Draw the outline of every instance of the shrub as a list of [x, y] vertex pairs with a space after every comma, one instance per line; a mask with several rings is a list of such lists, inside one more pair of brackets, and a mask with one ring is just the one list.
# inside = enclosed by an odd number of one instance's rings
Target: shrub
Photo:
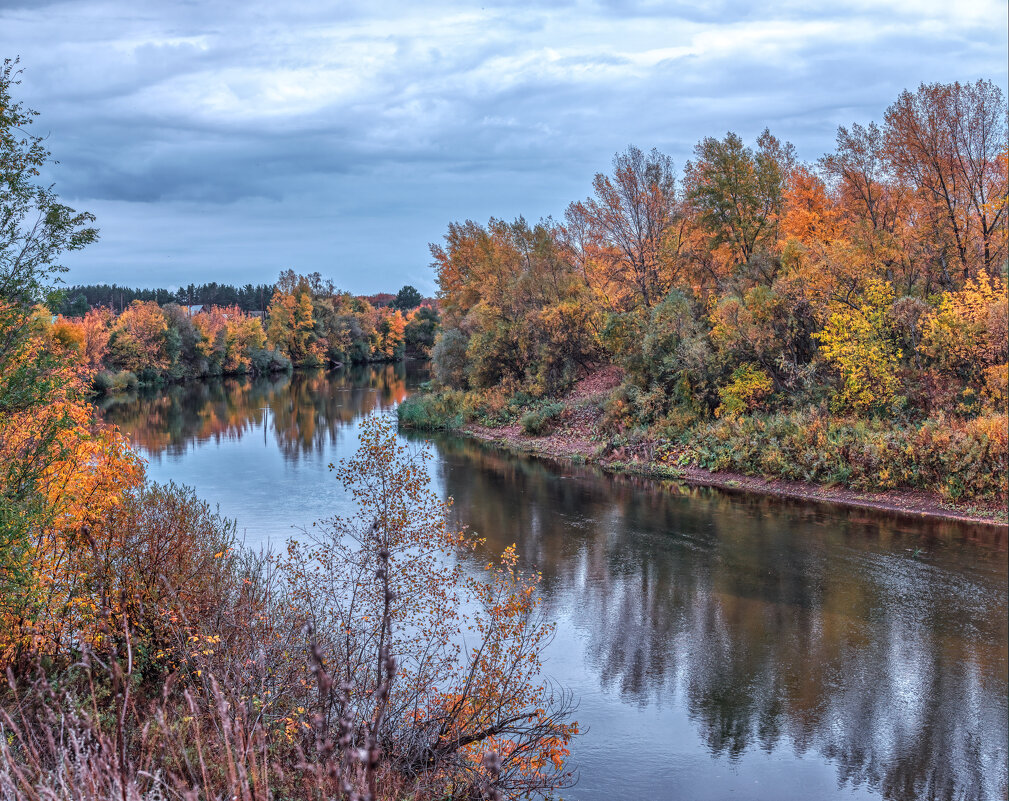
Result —
[[292, 369], [292, 364], [291, 360], [277, 349], [263, 348], [252, 348], [250, 351], [250, 357], [252, 370], [257, 373], [269, 373], [285, 371]]
[[523, 414], [520, 421], [524, 433], [534, 436], [539, 436], [548, 432], [556, 421], [561, 417], [565, 409], [564, 404], [555, 402], [546, 404]]
[[92, 383], [93, 388], [100, 393], [105, 393], [109, 391], [113, 381], [113, 372], [106, 370], [102, 370], [95, 374]]
[[[11, 690], [0, 707], [0, 796], [7, 798], [84, 799], [240, 798], [249, 800], [347, 798], [397, 799], [549, 797], [572, 781], [564, 766], [568, 741], [578, 733], [571, 696], [540, 681], [542, 650], [554, 634], [538, 596], [539, 575], [519, 571], [514, 547], [473, 577], [454, 558], [482, 541], [450, 526], [447, 505], [429, 488], [424, 452], [412, 454], [398, 443], [390, 421], [376, 416], [363, 423], [360, 449], [338, 472], [359, 505], [357, 515], [327, 521], [300, 540], [289, 541], [286, 555], [257, 560], [234, 551], [233, 529], [185, 489], [151, 486], [127, 496], [109, 533], [110, 552], [88, 541], [107, 582], [101, 597], [81, 610], [103, 621], [99, 635], [67, 671], [9, 671]], [[178, 635], [169, 677], [148, 671], [154, 646], [147, 629]], [[457, 631], [472, 631], [477, 638], [472, 649], [455, 648]], [[131, 603], [116, 600], [124, 591]]]
[[160, 371], [153, 367], [144, 367], [136, 376], [140, 384], [157, 386], [162, 383], [162, 376]]
[[769, 375], [761, 368], [748, 364], [744, 364], [733, 371], [730, 383], [717, 391], [721, 402], [716, 411], [716, 416], [733, 416], [753, 411], [763, 405], [763, 401], [772, 392], [773, 384]]
[[1009, 423], [1005, 414], [979, 417], [968, 421], [938, 417], [909, 426], [896, 426], [890, 421], [831, 418], [819, 410], [765, 416], [725, 417], [682, 437], [687, 442], [686, 459], [710, 470], [726, 470], [804, 481], [839, 484], [859, 490], [919, 489], [938, 493], [950, 498], [1004, 500], [1009, 494]]
[[462, 393], [448, 392], [435, 394], [425, 394], [408, 396], [397, 408], [397, 414], [400, 425], [407, 428], [430, 430], [448, 430], [460, 428], [464, 422], [460, 403]]
[[102, 394], [117, 394], [136, 390], [140, 383], [136, 374], [131, 371], [126, 370], [115, 372], [107, 370], [103, 370], [95, 374], [92, 383], [93, 389]]
[[467, 351], [469, 340], [465, 334], [457, 329], [449, 329], [443, 331], [437, 338], [432, 353], [435, 377], [440, 384], [453, 389], [464, 389], [466, 384]]

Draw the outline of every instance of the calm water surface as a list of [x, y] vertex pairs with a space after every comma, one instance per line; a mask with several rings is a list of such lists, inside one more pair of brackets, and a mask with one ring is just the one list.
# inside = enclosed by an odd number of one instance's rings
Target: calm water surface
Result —
[[[545, 602], [558, 631], [546, 657], [546, 672], [581, 698], [577, 718], [588, 731], [571, 750], [581, 780], [563, 796], [580, 801], [619, 799], [1003, 799], [1007, 788], [1007, 563], [1005, 530], [939, 524], [620, 478], [508, 455], [456, 437], [434, 438], [433, 482], [441, 494], [455, 498], [454, 516], [482, 535], [498, 551], [515, 541], [526, 564], [543, 571]], [[390, 411], [426, 376], [399, 366], [198, 383], [106, 404], [103, 414], [129, 434], [148, 459], [152, 479], [187, 483], [237, 521], [251, 546], [280, 543], [317, 519], [348, 512], [349, 503], [327, 466], [353, 453], [359, 419], [372, 411]]]

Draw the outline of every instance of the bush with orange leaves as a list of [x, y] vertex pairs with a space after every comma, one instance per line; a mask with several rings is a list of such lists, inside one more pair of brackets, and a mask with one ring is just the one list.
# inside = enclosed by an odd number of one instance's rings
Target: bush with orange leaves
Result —
[[19, 304], [0, 304], [0, 331], [7, 347], [0, 355], [0, 530], [4, 536], [0, 550], [0, 656], [9, 659], [25, 650], [47, 649], [57, 629], [61, 639], [65, 625], [76, 616], [77, 599], [65, 590], [79, 568], [72, 557], [74, 537], [81, 526], [93, 519], [99, 519], [118, 502], [122, 492], [142, 479], [142, 468], [125, 440], [114, 428], [97, 425], [93, 408], [84, 399], [84, 372], [63, 355], [66, 342], [52, 337], [47, 318]]
[[[159, 583], [167, 578], [171, 587], [186, 592], [206, 581], [205, 552], [229, 538], [229, 526], [209, 514], [191, 494], [178, 489], [146, 486], [143, 462], [116, 428], [98, 421], [85, 393], [86, 371], [66, 357], [78, 342], [36, 315], [26, 323], [26, 334], [16, 358], [9, 358], [2, 376], [8, 380], [7, 407], [0, 412], [0, 461], [4, 466], [4, 551], [0, 569], [3, 590], [0, 594], [0, 657], [6, 665], [42, 655], [59, 661], [96, 644], [107, 616], [129, 616], [131, 626], [155, 633], [151, 620], [164, 612]], [[23, 392], [19, 409], [9, 379], [30, 376], [32, 393]], [[18, 320], [17, 312], [6, 309], [8, 324]]]
[[86, 649], [98, 648], [108, 627], [117, 632], [127, 626], [150, 654], [161, 652], [167, 665], [182, 635], [181, 615], [202, 626], [206, 617], [218, 614], [229, 595], [235, 595], [233, 563], [217, 558], [234, 547], [234, 525], [212, 513], [190, 490], [147, 484], [142, 460], [116, 427], [100, 422], [87, 398], [88, 367], [79, 357], [81, 341], [59, 318], [53, 323], [41, 307], [27, 307], [0, 303], [0, 340], [9, 346], [0, 352], [0, 622], [0, 662], [17, 666], [44, 656], [56, 665], [66, 664]]
[[[393, 421], [374, 415], [363, 423], [358, 453], [339, 468], [338, 475], [360, 507], [355, 517], [334, 519], [308, 534], [308, 543], [292, 541], [280, 567], [290, 589], [292, 605], [308, 616], [323, 659], [344, 688], [340, 696], [306, 698], [305, 708], [334, 728], [351, 707], [362, 720], [373, 720], [383, 675], [381, 652], [394, 654], [397, 665], [378, 738], [393, 769], [424, 793], [451, 786], [465, 798], [488, 782], [486, 757], [495, 752], [494, 786], [508, 799], [548, 793], [569, 784], [571, 776], [563, 767], [569, 740], [579, 729], [569, 718], [573, 707], [570, 694], [552, 689], [541, 677], [541, 656], [554, 630], [544, 619], [537, 594], [538, 574], [521, 573], [513, 547], [486, 568], [487, 576], [471, 575], [463, 563], [483, 542], [448, 525], [448, 505], [429, 489], [425, 451], [413, 452], [397, 442]], [[348, 731], [349, 741], [363, 743], [364, 732]], [[388, 588], [375, 584], [374, 575], [387, 578]]]
[[[463, 565], [480, 541], [448, 526], [447, 505], [429, 490], [423, 457], [399, 446], [389, 418], [372, 417], [364, 424], [360, 449], [338, 472], [361, 508], [353, 519], [335, 519], [307, 541], [290, 543], [287, 556], [258, 561], [235, 546], [232, 528], [184, 489], [136, 484], [119, 490], [101, 480], [102, 468], [71, 479], [95, 502], [86, 512], [79, 490], [50, 519], [53, 544], [64, 526], [76, 527], [77, 539], [66, 537], [49, 558], [56, 566], [34, 617], [30, 649], [50, 656], [48, 671], [32, 682], [22, 668], [0, 710], [9, 738], [0, 743], [0, 784], [41, 797], [187, 797], [348, 799], [522, 798], [548, 794], [570, 783], [565, 761], [569, 740], [578, 733], [569, 694], [552, 690], [541, 678], [540, 657], [553, 629], [544, 622], [537, 592], [539, 575], [520, 572], [513, 547], [482, 574]], [[110, 467], [119, 456], [93, 451], [92, 465]], [[39, 735], [56, 720], [61, 739]]]

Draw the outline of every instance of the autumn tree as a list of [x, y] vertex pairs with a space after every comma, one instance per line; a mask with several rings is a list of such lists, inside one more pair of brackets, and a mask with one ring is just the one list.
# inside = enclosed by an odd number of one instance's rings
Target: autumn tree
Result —
[[55, 344], [64, 351], [70, 353], [80, 353], [83, 349], [85, 335], [82, 327], [60, 316], [52, 322], [51, 331], [51, 336]]
[[121, 369], [139, 372], [148, 369], [159, 371], [167, 369], [172, 361], [170, 352], [173, 348], [166, 319], [157, 303], [151, 302], [134, 301], [116, 320], [111, 332], [108, 345], [109, 358], [112, 364]]
[[81, 353], [88, 367], [94, 369], [101, 365], [106, 354], [112, 321], [111, 311], [106, 308], [90, 309], [81, 320], [79, 324], [83, 335]]
[[295, 277], [291, 271], [281, 274], [268, 311], [268, 323], [266, 334], [270, 346], [284, 352], [295, 364], [318, 363], [320, 348], [316, 347], [317, 339], [315, 334], [311, 285], [306, 277]]
[[1009, 387], [1009, 326], [1006, 321], [1009, 308], [1005, 282], [1001, 276], [989, 276], [983, 268], [976, 277], [971, 279], [958, 291], [944, 293], [937, 307], [929, 311], [922, 323], [923, 332], [920, 349], [940, 372], [942, 381], [951, 381], [964, 384], [983, 399], [983, 405], [994, 411], [1004, 411]]
[[1008, 149], [1006, 100], [1000, 88], [990, 80], [979, 80], [973, 83], [923, 84], [913, 93], [905, 90], [887, 110], [885, 135], [888, 154], [901, 177], [921, 194], [923, 200], [936, 211], [940, 234], [948, 247], [938, 256], [958, 265], [962, 283], [983, 268], [990, 273], [1000, 268], [1006, 257], [1006, 207], [1007, 181], [1005, 155]]
[[63, 412], [62, 401], [79, 391], [78, 377], [57, 356], [32, 325], [33, 307], [44, 300], [53, 280], [63, 269], [57, 261], [62, 253], [83, 248], [97, 238], [93, 215], [63, 205], [51, 185], [38, 183], [38, 176], [53, 161], [43, 138], [30, 132], [36, 113], [14, 99], [13, 93], [20, 80], [16, 61], [5, 60], [0, 68], [0, 596], [20, 592], [31, 577], [24, 568], [31, 543], [26, 538], [34, 520], [46, 513], [45, 473], [60, 454], [59, 438], [75, 424]]
[[439, 322], [439, 315], [437, 309], [428, 305], [417, 307], [408, 317], [405, 332], [405, 348], [407, 356], [418, 358], [429, 358], [434, 344]]
[[485, 228], [472, 222], [450, 225], [443, 246], [432, 246], [447, 329], [458, 328], [460, 335], [445, 335], [442, 340], [454, 347], [465, 339], [469, 364], [465, 381], [475, 387], [534, 387], [540, 392], [553, 389], [572, 379], [577, 371], [590, 365], [598, 354], [598, 319], [591, 293], [557, 241], [555, 230], [546, 221], [533, 226], [520, 218], [512, 223], [492, 219]]
[[921, 286], [926, 292], [935, 282], [948, 283], [950, 276], [935, 269], [937, 260], [931, 256], [936, 243], [922, 224], [928, 217], [916, 202], [914, 188], [904, 181], [895, 167], [886, 143], [885, 134], [874, 122], [864, 126], [857, 124], [838, 127], [835, 151], [822, 157], [818, 163], [823, 175], [835, 191], [833, 211], [834, 227], [833, 236], [823, 238], [825, 252], [816, 266], [834, 282], [829, 291], [837, 298], [855, 291], [866, 273], [877, 273], [909, 292]]
[[840, 384], [835, 397], [837, 408], [862, 413], [885, 409], [893, 400], [898, 387], [896, 370], [902, 355], [894, 340], [889, 316], [894, 300], [892, 287], [885, 281], [874, 280], [869, 282], [865, 292], [857, 307], [841, 306], [830, 316], [824, 329], [813, 336], [819, 341], [823, 357], [836, 368], [840, 378]]
[[191, 317], [192, 325], [199, 338], [194, 343], [195, 350], [207, 361], [207, 371], [212, 374], [233, 374], [250, 372], [253, 368], [253, 360], [256, 353], [266, 346], [266, 335], [258, 318], [243, 314], [237, 306], [221, 308], [212, 306]]
[[366, 298], [355, 297], [344, 291], [337, 291], [331, 281], [316, 273], [304, 276], [288, 270], [281, 273], [269, 308], [266, 332], [268, 345], [299, 365], [397, 360], [403, 358], [406, 348], [406, 329], [409, 319], [401, 309], [387, 306], [373, 307]]
[[766, 129], [758, 139], [756, 150], [746, 147], [738, 135], [730, 132], [722, 141], [708, 136], [695, 146], [695, 158], [684, 167], [687, 200], [699, 226], [707, 235], [709, 249], [724, 252], [724, 263], [730, 272], [755, 263], [759, 279], [770, 282], [776, 270], [770, 261], [757, 262], [755, 258], [762, 250], [766, 254], [777, 245], [779, 223], [784, 201], [783, 191], [795, 159], [792, 145], [781, 143]]
[[671, 285], [676, 265], [674, 256], [678, 247], [678, 215], [675, 180], [671, 158], [654, 149], [647, 154], [633, 146], [614, 157], [612, 175], [597, 174], [593, 182], [594, 196], [570, 205], [566, 212], [563, 233], [572, 262], [579, 263], [586, 282], [602, 297], [619, 306], [637, 301], [647, 307], [659, 302]]
[[375, 348], [375, 354], [381, 358], [390, 360], [402, 358], [405, 352], [405, 341], [406, 321], [402, 313], [398, 308], [390, 313], [380, 314], [376, 330], [378, 337], [378, 342]]
[[492, 219], [486, 229], [470, 219], [462, 223], [450, 222], [442, 244], [431, 244], [430, 249], [433, 259], [431, 266], [435, 270], [439, 291], [439, 299], [445, 318], [446, 328], [457, 328], [472, 308], [479, 303], [485, 294], [495, 293], [503, 278], [501, 270], [496, 268], [495, 241], [490, 229], [500, 228], [499, 221]]

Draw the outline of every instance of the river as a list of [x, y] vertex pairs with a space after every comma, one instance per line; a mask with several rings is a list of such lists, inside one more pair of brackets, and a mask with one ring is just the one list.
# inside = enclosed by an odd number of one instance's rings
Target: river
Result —
[[[957, 799], [1004, 799], [1007, 785], [1007, 529], [933, 522], [617, 476], [515, 456], [456, 436], [407, 436], [434, 451], [431, 482], [440, 494], [454, 498], [453, 517], [482, 535], [494, 551], [516, 542], [523, 564], [542, 571], [544, 604], [558, 631], [545, 656], [545, 673], [578, 696], [577, 720], [587, 732], [574, 740], [570, 762], [580, 778], [562, 797], [576, 801], [620, 799]], [[423, 367], [386, 366], [194, 383], [101, 403], [105, 418], [118, 424], [147, 458], [150, 478], [187, 484], [237, 522], [247, 546], [279, 545], [315, 521], [350, 511], [349, 502], [328, 466], [354, 452], [358, 421], [371, 412], [389, 412], [426, 377]]]

